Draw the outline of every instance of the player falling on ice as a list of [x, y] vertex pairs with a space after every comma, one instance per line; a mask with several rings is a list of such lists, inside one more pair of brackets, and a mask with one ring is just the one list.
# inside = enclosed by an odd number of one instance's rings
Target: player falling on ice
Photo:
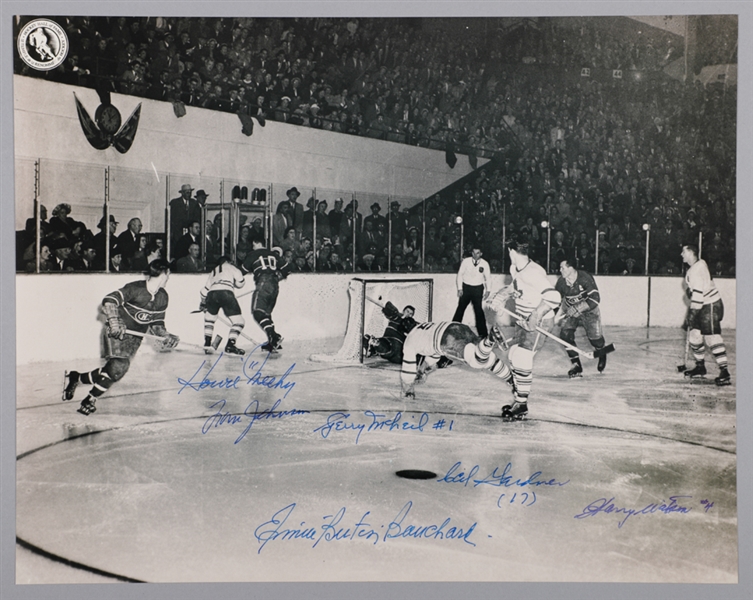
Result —
[[205, 353], [210, 354], [214, 352], [212, 342], [214, 327], [221, 308], [231, 324], [227, 342], [224, 351], [229, 354], [244, 355], [244, 350], [236, 346], [236, 342], [245, 324], [241, 309], [233, 290], [242, 288], [245, 284], [245, 279], [242, 271], [235, 266], [227, 255], [222, 255], [210, 274], [206, 283], [200, 292], [201, 299], [199, 309], [204, 312], [204, 347]]
[[256, 288], [252, 296], [251, 312], [255, 320], [264, 331], [268, 341], [262, 345], [261, 349], [270, 353], [277, 353], [281, 348], [282, 336], [276, 332], [272, 316], [272, 312], [276, 304], [279, 292], [279, 281], [287, 277], [290, 271], [290, 265], [286, 262], [280, 265], [281, 257], [276, 253], [267, 249], [264, 245], [263, 240], [258, 237], [252, 237], [252, 250], [244, 260], [243, 267], [246, 272], [252, 272]]
[[150, 262], [146, 279], [128, 283], [124, 287], [109, 294], [102, 300], [102, 310], [106, 318], [105, 353], [106, 365], [89, 372], [70, 371], [65, 374], [63, 401], [72, 400], [79, 382], [92, 387], [76, 412], [88, 415], [96, 412], [96, 400], [127, 373], [131, 360], [141, 345], [143, 335], [148, 333], [163, 338], [160, 350], [169, 351], [178, 344], [180, 338], [167, 332], [164, 322], [168, 301], [168, 295], [164, 288], [169, 278], [170, 273], [167, 261], [160, 259]]
[[719, 386], [731, 385], [726, 349], [721, 333], [721, 324], [724, 314], [724, 308], [722, 299], [711, 276], [706, 262], [698, 257], [698, 248], [691, 244], [682, 246], [681, 259], [690, 266], [685, 276], [686, 294], [691, 301], [686, 318], [685, 327], [688, 332], [689, 345], [696, 363], [694, 368], [685, 370], [684, 375], [690, 378], [702, 377], [706, 375], [705, 359], [705, 349], [709, 349], [719, 368], [719, 375], [714, 382]]
[[415, 385], [424, 383], [429, 373], [438, 368], [439, 361], [443, 358], [447, 358], [464, 363], [474, 369], [487, 369], [512, 386], [512, 378], [509, 368], [493, 352], [494, 347], [504, 341], [497, 327], [493, 327], [488, 336], [482, 339], [467, 325], [455, 322], [426, 322], [418, 325], [409, 333], [405, 340], [400, 378], [403, 398], [415, 398]]

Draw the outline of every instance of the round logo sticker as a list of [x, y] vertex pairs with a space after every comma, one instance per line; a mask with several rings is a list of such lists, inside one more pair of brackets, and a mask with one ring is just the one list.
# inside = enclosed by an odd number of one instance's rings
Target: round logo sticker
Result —
[[67, 55], [69, 47], [67, 36], [63, 28], [54, 21], [43, 19], [37, 19], [26, 24], [19, 34], [17, 41], [18, 49], [21, 58], [27, 65], [36, 70], [45, 71], [51, 70], [62, 64]]

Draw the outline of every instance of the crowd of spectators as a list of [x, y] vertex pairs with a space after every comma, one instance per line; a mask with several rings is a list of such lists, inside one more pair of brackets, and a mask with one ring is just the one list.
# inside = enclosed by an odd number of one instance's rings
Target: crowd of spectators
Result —
[[[582, 267], [602, 273], [643, 273], [647, 224], [650, 228], [649, 273], [678, 273], [681, 269], [678, 244], [703, 232], [703, 255], [716, 275], [734, 275], [735, 204], [736, 89], [678, 81], [661, 73], [678, 56], [678, 38], [666, 33], [640, 37], [589, 18], [518, 20], [513, 30], [483, 37], [457, 36], [410, 19], [95, 18], [73, 17], [64, 19], [71, 46], [65, 67], [42, 75], [17, 64], [16, 72], [173, 102], [178, 116], [189, 106], [236, 112], [263, 121], [272, 120], [438, 149], [467, 154], [473, 166], [479, 156], [494, 160], [464, 181], [409, 210], [391, 206], [380, 219], [363, 218], [356, 203], [333, 200], [333, 209], [312, 198], [308, 206], [282, 201], [272, 219], [273, 243], [287, 252], [298, 270], [406, 270], [454, 272], [463, 253], [457, 217], [463, 215], [463, 246], [479, 240], [495, 272], [504, 269], [503, 240], [524, 233], [534, 243], [534, 257], [555, 269], [563, 252], [576, 255]], [[582, 77], [582, 69], [622, 69], [622, 79]]]

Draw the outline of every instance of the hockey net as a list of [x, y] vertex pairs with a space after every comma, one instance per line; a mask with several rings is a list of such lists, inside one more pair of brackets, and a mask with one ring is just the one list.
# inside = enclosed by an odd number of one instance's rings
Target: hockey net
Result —
[[414, 318], [419, 323], [432, 320], [433, 279], [372, 279], [354, 278], [349, 283], [348, 290], [350, 301], [349, 313], [345, 336], [339, 351], [332, 354], [314, 354], [309, 357], [311, 361], [320, 362], [354, 363], [363, 362], [362, 341], [364, 335], [381, 337], [388, 323], [387, 319], [382, 312], [382, 308], [368, 299], [371, 298], [383, 306], [389, 301], [402, 311], [407, 304], [415, 308]]

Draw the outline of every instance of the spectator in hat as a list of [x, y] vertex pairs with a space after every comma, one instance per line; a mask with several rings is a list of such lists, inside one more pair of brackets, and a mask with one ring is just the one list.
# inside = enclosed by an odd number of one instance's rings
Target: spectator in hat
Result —
[[379, 228], [379, 223], [384, 223], [385, 227], [387, 222], [387, 218], [380, 214], [381, 210], [381, 207], [379, 203], [375, 202], [370, 206], [372, 213], [364, 218], [364, 231], [366, 228], [367, 222], [372, 222], [372, 231], [377, 232]]
[[391, 223], [391, 244], [393, 248], [399, 246], [401, 247], [406, 233], [406, 221], [404, 215], [400, 210], [400, 203], [396, 201], [393, 201], [390, 206], [390, 212], [389, 216]]
[[[49, 246], [49, 243], [43, 242], [40, 247], [40, 272], [50, 272], [56, 270], [56, 264]], [[32, 273], [36, 272], [36, 258], [34, 257], [25, 261], [25, 271], [28, 273]]]
[[71, 257], [73, 251], [71, 242], [64, 237], [59, 237], [52, 242], [52, 257], [54, 264], [54, 271], [71, 272], [75, 270], [75, 262]]
[[273, 244], [276, 246], [281, 246], [282, 242], [285, 238], [288, 228], [292, 227], [290, 215], [290, 202], [284, 201], [278, 205], [275, 213], [272, 219], [272, 226]]
[[109, 267], [109, 272], [113, 273], [124, 272], [124, 267], [121, 253], [117, 246], [115, 246], [111, 253]]
[[105, 231], [105, 218], [103, 217], [99, 222], [97, 226], [100, 232], [93, 237], [92, 242], [96, 252], [96, 258], [95, 260], [96, 270], [105, 270], [106, 260], [107, 237], [109, 236], [110, 255], [112, 254], [116, 246], [116, 238], [115, 233], [119, 224], [115, 219], [114, 215], [109, 215], [109, 231]]
[[173, 248], [178, 240], [187, 233], [190, 226], [193, 221], [201, 221], [201, 208], [197, 200], [192, 198], [193, 189], [190, 184], [183, 184], [180, 189], [180, 197], [171, 200], [169, 204], [170, 208], [170, 237]]
[[202, 189], [198, 189], [195, 194], [196, 200], [201, 207], [205, 206], [207, 199], [210, 196]]
[[287, 200], [282, 202], [287, 202], [289, 207], [288, 216], [290, 220], [289, 224], [295, 228], [298, 237], [299, 239], [302, 233], [304, 206], [296, 201], [300, 197], [300, 193], [295, 186], [286, 191]]
[[75, 221], [69, 217], [69, 216], [72, 211], [70, 204], [66, 203], [60, 203], [52, 210], [52, 216], [49, 222], [49, 229], [51, 233], [62, 233], [68, 240], [72, 240], [73, 237], [72, 232]]

